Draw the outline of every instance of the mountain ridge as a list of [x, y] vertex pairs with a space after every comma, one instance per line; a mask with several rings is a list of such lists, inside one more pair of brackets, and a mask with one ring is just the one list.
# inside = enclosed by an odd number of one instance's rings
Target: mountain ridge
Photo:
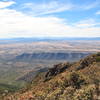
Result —
[[93, 53], [85, 52], [79, 52], [81, 53], [77, 52], [79, 53], [75, 52], [67, 52], [69, 53], [64, 52], [60, 53], [62, 52], [43, 52], [39, 53], [24, 53], [20, 55], [19, 55], [14, 59], [17, 60], [32, 60], [36, 59], [34, 60], [38, 59], [47, 60], [48, 59], [61, 60], [71, 60], [69, 59], [73, 60], [77, 59], [75, 60], [79, 59], [78, 60], [83, 58]]
[[0, 44], [6, 44], [13, 43], [17, 43], [30, 42], [44, 41], [62, 41], [62, 40], [66, 41], [64, 40], [69, 41], [73, 41], [82, 40], [80, 41], [85, 40], [90, 40], [88, 41], [95, 40], [93, 41], [98, 40], [100, 40], [100, 37], [30, 37], [28, 38], [21, 37], [17, 38], [0, 38]]
[[79, 60], [81, 61], [76, 62], [69, 64], [71, 63], [62, 63], [55, 65], [54, 66], [54, 67], [49, 69], [48, 72], [43, 73], [39, 73], [32, 82], [26, 89], [23, 89], [23, 90], [13, 94], [10, 94], [4, 97], [2, 100], [99, 100], [100, 98], [100, 93], [99, 95], [100, 88], [99, 90], [100, 84], [100, 78], [99, 80], [100, 74], [100, 53], [98, 53], [86, 57], [86, 58]]

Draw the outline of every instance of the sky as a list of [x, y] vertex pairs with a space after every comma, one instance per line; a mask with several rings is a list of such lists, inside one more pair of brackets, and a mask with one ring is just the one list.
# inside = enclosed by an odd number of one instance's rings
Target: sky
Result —
[[100, 37], [100, 0], [0, 0], [0, 38], [7, 38], [26, 37]]

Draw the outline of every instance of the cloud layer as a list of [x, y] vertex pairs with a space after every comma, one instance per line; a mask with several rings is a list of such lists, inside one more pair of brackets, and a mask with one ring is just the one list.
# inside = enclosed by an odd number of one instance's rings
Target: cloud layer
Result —
[[[88, 19], [79, 21], [75, 23], [71, 24], [64, 20], [64, 19], [52, 16], [45, 17], [33, 16], [28, 15], [21, 12], [22, 11], [17, 11], [13, 9], [5, 8], [9, 6], [10, 6], [16, 2], [6, 2], [7, 4], [6, 3], [5, 5], [3, 1], [1, 4], [4, 4], [1, 9], [0, 10], [0, 38], [20, 37], [41, 37], [39, 36], [46, 37], [100, 37], [100, 23], [98, 23], [93, 19]], [[47, 10], [46, 12], [45, 9], [44, 11], [45, 7], [44, 7], [41, 9], [42, 11], [43, 9], [45, 14], [50, 13], [56, 12], [58, 11], [62, 11], [66, 9], [66, 10], [71, 8], [69, 6], [65, 7], [63, 6], [59, 8], [58, 5], [59, 4], [54, 3], [56, 7], [56, 9], [53, 8], [51, 3]], [[38, 6], [41, 7], [40, 5]], [[41, 8], [37, 8], [39, 9]]]

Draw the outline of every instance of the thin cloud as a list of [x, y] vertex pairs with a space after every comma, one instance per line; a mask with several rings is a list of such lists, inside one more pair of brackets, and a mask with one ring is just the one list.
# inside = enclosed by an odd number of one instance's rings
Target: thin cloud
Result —
[[86, 11], [87, 10], [98, 7], [100, 6], [100, 0], [99, 2], [98, 0], [94, 2], [86, 5], [83, 7]]
[[86, 3], [85, 1], [81, 3], [83, 4], [77, 4], [79, 3], [75, 4], [74, 3], [74, 8], [71, 10], [76, 11], [77, 11], [90, 10], [96, 8], [100, 8], [100, 1], [99, 0], [95, 0], [97, 1]]
[[73, 5], [69, 3], [67, 4], [62, 3], [57, 1], [52, 1], [48, 3], [37, 4], [33, 3], [26, 3], [23, 5], [23, 9], [29, 9], [31, 13], [33, 13], [35, 15], [40, 15], [51, 14], [65, 11], [70, 10], [73, 8]]
[[86, 2], [84, 2], [84, 3], [80, 5], [81, 4], [74, 4], [70, 1], [71, 2], [64, 2], [66, 1], [61, 2], [60, 0], [53, 0], [53, 1], [41, 3], [27, 3], [23, 4], [21, 8], [22, 8], [22, 10], [26, 11], [28, 14], [36, 16], [43, 15], [47, 15], [51, 14], [58, 13], [66, 11], [66, 12], [69, 11], [85, 10], [89, 10], [94, 8], [99, 7], [100, 3], [100, 1], [98, 0], [94, 2], [86, 4]]
[[100, 11], [98, 11], [97, 10], [96, 15], [100, 15]]
[[82, 20], [74, 24], [74, 26], [81, 28], [88, 28], [95, 27], [99, 26], [100, 28], [100, 23], [95, 21], [94, 19], [90, 18], [91, 19]]
[[0, 9], [3, 8], [9, 7], [10, 6], [16, 3], [13, 1], [6, 1], [4, 2], [0, 2]]

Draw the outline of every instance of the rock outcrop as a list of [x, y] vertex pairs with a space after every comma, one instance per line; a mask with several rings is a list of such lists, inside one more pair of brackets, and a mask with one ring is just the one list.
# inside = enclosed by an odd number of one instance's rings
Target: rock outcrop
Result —
[[46, 73], [45, 78], [46, 80], [51, 78], [51, 77], [63, 72], [72, 65], [69, 63], [61, 63], [59, 64], [53, 66], [55, 67], [48, 69], [50, 70]]
[[81, 60], [80, 62], [80, 66], [76, 69], [78, 70], [82, 69], [90, 65], [94, 62], [96, 61], [96, 60], [95, 56], [88, 56], [90, 57], [86, 57], [86, 58]]

